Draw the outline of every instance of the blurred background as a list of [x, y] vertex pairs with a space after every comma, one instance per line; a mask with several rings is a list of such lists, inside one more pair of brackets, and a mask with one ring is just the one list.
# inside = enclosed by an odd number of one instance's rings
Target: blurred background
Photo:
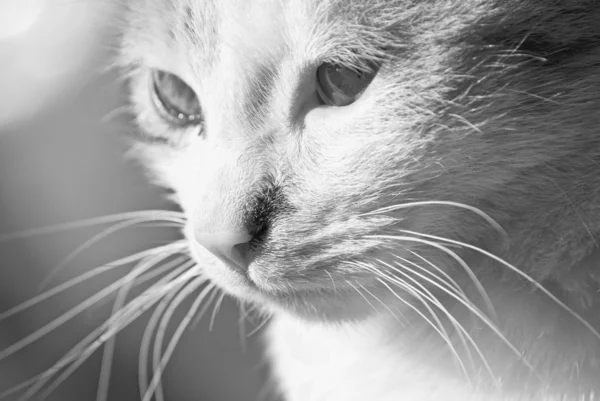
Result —
[[[175, 209], [161, 197], [161, 190], [147, 184], [140, 166], [123, 158], [125, 146], [119, 134], [132, 127], [116, 113], [125, 102], [124, 89], [113, 73], [99, 74], [110, 58], [109, 40], [112, 0], [0, 0], [0, 235], [99, 216], [145, 209]], [[2, 313], [63, 282], [110, 261], [178, 238], [177, 230], [149, 226], [124, 230], [100, 241], [54, 274], [53, 269], [73, 250], [107, 226], [101, 226], [40, 235], [0, 242], [0, 393], [46, 370], [110, 315], [112, 302], [99, 303], [30, 345], [9, 355], [10, 347], [127, 273], [127, 266], [108, 272], [65, 291], [7, 319]], [[165, 401], [244, 400], [271, 399], [264, 384], [268, 375], [260, 351], [260, 333], [247, 337], [240, 333], [238, 305], [226, 298], [210, 332], [208, 317], [185, 332], [164, 374]], [[146, 313], [118, 336], [108, 400], [139, 400], [137, 371], [140, 343], [150, 313]], [[97, 353], [46, 399], [77, 401], [95, 400], [100, 371], [101, 354]], [[174, 316], [170, 335], [186, 312], [187, 303]], [[3, 399], [19, 400], [14, 393]]]

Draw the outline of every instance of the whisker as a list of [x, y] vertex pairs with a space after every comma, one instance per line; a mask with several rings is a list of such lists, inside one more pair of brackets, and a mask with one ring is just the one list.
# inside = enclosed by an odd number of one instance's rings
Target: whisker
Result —
[[29, 379], [0, 393], [0, 400], [5, 399], [8, 397], [26, 389], [26, 388], [30, 386], [38, 380], [43, 374], [44, 373], [40, 373]]
[[149, 221], [146, 219], [130, 219], [132, 220], [127, 220], [114, 225], [93, 236], [93, 237], [86, 241], [71, 252], [55, 267], [51, 271], [44, 280], [40, 286], [42, 289], [52, 280], [55, 275], [78, 256], [90, 247], [101, 240], [121, 230], [134, 225]]
[[389, 311], [396, 320], [402, 324], [403, 324], [395, 312], [393, 312], [391, 308], [378, 297], [370, 291], [364, 286], [361, 283], [357, 282], [355, 283], [359, 286], [376, 300]]
[[190, 324], [190, 326], [192, 329], [196, 328], [203, 316], [205, 314], [217, 295], [219, 291], [216, 286], [215, 286], [209, 297], [209, 298], [206, 303]]
[[[244, 319], [243, 323], [245, 323], [245, 319], [249, 319], [253, 325], [255, 325], [254, 329], [244, 336], [242, 338], [245, 344], [245, 339], [250, 337], [260, 331], [271, 318], [271, 314], [264, 310], [258, 310], [258, 318], [253, 318], [251, 313], [257, 310], [256, 304], [252, 304], [249, 310], [243, 310], [243, 315], [240, 316], [240, 319]], [[244, 333], [245, 331], [245, 325], [244, 327]], [[242, 333], [239, 334], [242, 336]]]
[[[447, 292], [447, 294], [453, 297], [465, 306], [480, 319], [489, 328], [501, 339], [503, 343], [507, 345], [511, 351], [515, 353], [523, 364], [537, 377], [541, 380], [541, 378], [535, 369], [528, 360], [524, 357], [522, 352], [517, 349], [502, 333], [497, 326], [490, 321], [490, 319], [471, 303], [467, 303], [462, 299], [451, 292]], [[406, 240], [409, 241], [419, 242], [432, 245], [439, 249], [445, 250], [447, 252], [452, 252], [437, 243], [417, 238], [398, 236], [399, 237], [387, 236], [376, 236], [379, 237], [384, 237], [390, 239]]]
[[[490, 313], [493, 320], [498, 321], [497, 315], [490, 299], [485, 289], [468, 264], [457, 254], [443, 245], [436, 242], [426, 240], [419, 238], [404, 236], [378, 235], [370, 235], [366, 238], [373, 238], [414, 242], [428, 245], [441, 250], [450, 256], [459, 263], [459, 264], [467, 274], [475, 286]], [[400, 230], [404, 232], [406, 230]]]
[[[78, 346], [69, 353], [50, 369], [45, 372], [39, 377], [34, 386], [29, 389], [27, 394], [22, 399], [27, 400], [32, 397], [49, 381], [64, 368], [66, 368], [46, 389], [41, 395], [41, 399], [45, 399], [75, 372], [103, 343], [109, 336], [105, 333], [98, 339], [87, 346]], [[93, 333], [94, 337], [106, 329], [103, 326]], [[130, 321], [135, 320], [140, 313], [132, 316]], [[121, 328], [125, 327], [130, 322], [126, 321]], [[117, 332], [116, 331], [106, 332], [113, 334]], [[89, 342], [88, 338], [85, 339]]]
[[[474, 308], [477, 308], [466, 295], [459, 287], [458, 289], [453, 286], [449, 285], [445, 286], [441, 284], [448, 284], [441, 280], [437, 281], [402, 264], [399, 265], [405, 269], [405, 270], [411, 273], [425, 281], [431, 284], [445, 293], [451, 296], [456, 299], [458, 297], [466, 302]], [[397, 267], [391, 265], [377, 258], [376, 260], [397, 272], [413, 280], [415, 279], [411, 277], [408, 274]], [[414, 266], [418, 266], [418, 264], [414, 264], [404, 258], [398, 257], [400, 260], [405, 261]], [[431, 274], [436, 278], [441, 279], [434, 274]], [[423, 271], [427, 271], [426, 269], [422, 269]], [[478, 308], [476, 309], [481, 312]]]
[[252, 336], [262, 329], [270, 320], [271, 319], [271, 315], [267, 314], [263, 316], [260, 322], [254, 329], [249, 332], [247, 336], [248, 338]]
[[[419, 258], [430, 266], [438, 272], [446, 280], [445, 282], [451, 287], [458, 293], [460, 293], [463, 297], [467, 298], [466, 295], [458, 283], [448, 274], [439, 267], [418, 253], [411, 250], [408, 250], [410, 253]], [[434, 273], [414, 262], [408, 259], [397, 256], [398, 258], [407, 263], [408, 263], [424, 272], [429, 274], [434, 277], [439, 277]], [[442, 283], [443, 280], [439, 279]]]
[[[108, 399], [108, 395], [112, 370], [112, 366], [116, 342], [116, 336], [110, 338], [104, 345], [104, 349], [101, 364], [97, 389], [96, 401], [105, 401]], [[131, 281], [123, 286], [118, 294], [111, 314], [115, 314], [120, 309], [121, 309], [131, 286]]]
[[334, 293], [338, 291], [337, 290], [334, 278], [333, 277], [330, 272], [325, 269], [324, 272], [329, 276], [332, 283], [333, 288], [334, 292]]
[[346, 280], [345, 280], [347, 284], [351, 286], [367, 303], [367, 304], [371, 306], [372, 309], [376, 312], [378, 312], [378, 310], [365, 296], [365, 295], [360, 292], [357, 287], [353, 285], [350, 281]]
[[[496, 379], [486, 359], [474, 340], [462, 325], [424, 285], [397, 267], [391, 265], [380, 260], [377, 260], [381, 263], [407, 278], [421, 289], [417, 290], [414, 286], [409, 284], [404, 280], [400, 281], [405, 285], [409, 285], [413, 291], [417, 291], [427, 299], [443, 313], [448, 318], [455, 329], [472, 365], [474, 365], [474, 360], [471, 351], [465, 338], [465, 335], [475, 349], [493, 380], [497, 380]], [[448, 290], [437, 283], [425, 277], [420, 276], [424, 279], [442, 290], [443, 292], [448, 293]], [[413, 271], [404, 265], [399, 265], [404, 269], [416, 275], [421, 276], [418, 273]], [[470, 302], [466, 296], [463, 303], [470, 305]], [[389, 280], [394, 280], [397, 278], [388, 277]], [[431, 315], [435, 313], [430, 310]], [[424, 306], [428, 308], [428, 304]], [[440, 320], [439, 324], [442, 324]]]
[[[173, 300], [169, 305], [162, 317], [158, 327], [153, 349], [153, 356], [152, 363], [154, 375], [152, 379], [158, 378], [155, 386], [152, 392], [156, 400], [157, 401], [164, 401], [164, 397], [161, 378], [163, 373], [163, 367], [161, 367], [161, 353], [168, 326], [176, 310], [179, 306], [188, 296], [191, 292], [186, 295], [186, 287], [184, 287], [180, 293]], [[203, 300], [210, 294], [212, 293], [215, 286], [214, 284], [210, 283], [201, 291], [197, 298]], [[210, 305], [210, 301], [204, 305], [204, 309], [199, 313], [204, 314]], [[192, 292], [196, 289], [207, 280], [205, 279], [193, 289]], [[149, 390], [152, 385], [152, 380], [149, 385]], [[145, 393], [148, 394], [148, 389]]]
[[[427, 299], [435, 305], [439, 305], [446, 314], [450, 314], [445, 309], [433, 295], [421, 285], [417, 283], [423, 290], [419, 292], [416, 288], [400, 278], [391, 276], [368, 264], [361, 262], [356, 262], [361, 266], [371, 271], [380, 277], [385, 278], [397, 285], [401, 288], [407, 290], [411, 293], [418, 293], [423, 295], [424, 290], [427, 293], [428, 297]], [[443, 334], [443, 338], [447, 338], [449, 340], [450, 338], [444, 326], [437, 316], [427, 303], [423, 304], [428, 310], [433, 319], [436, 321], [437, 326]], [[410, 277], [402, 272], [398, 269], [378, 259], [375, 259], [380, 263], [399, 272], [410, 279]]]
[[[120, 280], [110, 285], [71, 309], [62, 315], [46, 325], [0, 352], [0, 360], [2, 360], [41, 338], [51, 332], [87, 309], [113, 292], [117, 290], [123, 285], [123, 281]], [[156, 253], [158, 248], [138, 253], [138, 257], [152, 253]], [[128, 259], [137, 259], [133, 257], [128, 257], [112, 263], [118, 263]], [[166, 246], [161, 249], [173, 248], [173, 246]]]
[[427, 307], [427, 303], [425, 301], [418, 293], [414, 291], [415, 289], [405, 283], [401, 282], [395, 284], [420, 300], [423, 305], [427, 308], [429, 312], [436, 322], [431, 321], [425, 314], [409, 302], [405, 300], [398, 294], [386, 283], [380, 277], [375, 278], [383, 285], [400, 301], [424, 319], [427, 324], [440, 336], [449, 347], [450, 351], [468, 380], [469, 380], [468, 372], [460, 356], [456, 350], [443, 326], [436, 314], [431, 309]]
[[[145, 328], [140, 347], [140, 353], [138, 361], [138, 382], [140, 394], [140, 399], [143, 397], [149, 385], [148, 372], [148, 364], [151, 344], [154, 332], [164, 312], [179, 292], [187, 283], [187, 281], [183, 281], [177, 286], [171, 289], [162, 299], [153, 312]], [[195, 265], [195, 261], [191, 261], [186, 265], [186, 269], [190, 268]]]
[[239, 306], [238, 329], [238, 333], [241, 347], [244, 354], [247, 348], [246, 339], [246, 317], [247, 315], [245, 302], [241, 300]]
[[[46, 399], [68, 379], [72, 374], [78, 370], [97, 349], [97, 348], [90, 347], [90, 348], [84, 350], [81, 355], [58, 376], [40, 395], [40, 399]], [[37, 393], [41, 386], [34, 386], [18, 401], [28, 401]], [[44, 384], [47, 383], [47, 380], [40, 382]]]
[[[163, 371], [184, 331], [187, 327], [195, 314], [198, 310], [205, 296], [214, 284], [209, 284], [194, 301], [188, 312], [176, 330], [163, 356], [160, 361], [159, 365], [155, 371], [152, 381], [142, 401], [151, 401], [153, 394], [156, 394], [156, 391], [160, 383], [160, 379]], [[203, 279], [201, 280], [196, 280], [189, 284], [173, 302], [169, 309], [165, 314], [172, 313], [179, 304], [189, 295], [203, 284], [207, 280]]]
[[419, 201], [409, 202], [402, 204], [384, 207], [370, 212], [364, 213], [358, 216], [366, 216], [385, 213], [406, 208], [418, 206], [437, 205], [444, 205], [456, 207], [470, 211], [478, 215], [486, 221], [503, 236], [506, 241], [508, 239], [508, 235], [501, 225], [495, 221], [492, 217], [480, 209], [467, 204], [450, 201], [434, 201]]
[[[113, 336], [105, 342], [99, 378], [96, 401], [103, 401], [107, 400], [109, 388], [112, 363], [116, 341], [116, 336]], [[115, 315], [118, 311], [122, 309], [126, 301], [128, 294], [135, 282], [134, 280], [138, 275], [166, 258], [167, 256], [160, 254], [147, 261], [143, 261], [139, 264], [122, 280], [124, 284], [119, 291], [110, 316]]]
[[414, 235], [419, 235], [425, 237], [447, 242], [467, 248], [478, 252], [502, 264], [518, 275], [522, 277], [534, 285], [538, 289], [552, 300], [558, 305], [573, 316], [577, 320], [585, 326], [596, 338], [600, 340], [600, 334], [595, 328], [576, 312], [560, 300], [534, 279], [511, 264], [499, 257], [485, 250], [475, 246], [458, 241], [435, 236], [417, 233], [406, 230], [401, 230], [407, 233]]
[[76, 285], [88, 280], [105, 272], [154, 254], [162, 252], [172, 254], [186, 247], [185, 241], [179, 241], [162, 247], [143, 251], [114, 261], [102, 266], [98, 267], [53, 288], [0, 314], [0, 321], [4, 320], [19, 313], [44, 301]]
[[0, 360], [4, 359], [46, 335], [74, 317], [87, 309], [92, 305], [110, 294], [120, 288], [120, 286], [123, 284], [119, 282], [107, 287], [77, 306], [71, 309], [59, 317], [35, 332], [29, 335], [0, 352]]
[[117, 214], [86, 219], [43, 227], [24, 230], [18, 232], [5, 234], [0, 235], [0, 243], [3, 242], [43, 235], [72, 230], [116, 222], [129, 219], [139, 219], [146, 218], [150, 221], [169, 221], [181, 224], [186, 223], [185, 215], [181, 212], [162, 210], [147, 210], [145, 211], [138, 211], [121, 213]]
[[[117, 314], [111, 317], [99, 327], [90, 333], [49, 369], [40, 375], [34, 386], [28, 391], [29, 398], [45, 385], [48, 381], [64, 367], [71, 363], [70, 367], [44, 392], [48, 395], [73, 373], [92, 353], [108, 340], [151, 307], [166, 293], [174, 286], [178, 285], [180, 281], [189, 280], [192, 276], [187, 272], [188, 266], [185, 264], [169, 273], [131, 302]], [[174, 263], [169, 263], [146, 276], [145, 280], [158, 276], [173, 267]]]
[[221, 295], [220, 296], [217, 300], [211, 316], [209, 327], [209, 332], [212, 332], [214, 325], [215, 319], [218, 312], [225, 296], [226, 295], [224, 291], [221, 291]]

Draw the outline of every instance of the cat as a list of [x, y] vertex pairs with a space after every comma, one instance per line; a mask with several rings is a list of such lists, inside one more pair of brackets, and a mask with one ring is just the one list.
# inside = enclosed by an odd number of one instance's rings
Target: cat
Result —
[[185, 236], [198, 270], [221, 290], [270, 314], [265, 343], [279, 391], [288, 401], [347, 400], [592, 400], [600, 389], [600, 5], [597, 1], [487, 0], [131, 0], [123, 13], [119, 66], [127, 71], [131, 100], [139, 129], [133, 153], [143, 161], [155, 182], [169, 188], [186, 216]]

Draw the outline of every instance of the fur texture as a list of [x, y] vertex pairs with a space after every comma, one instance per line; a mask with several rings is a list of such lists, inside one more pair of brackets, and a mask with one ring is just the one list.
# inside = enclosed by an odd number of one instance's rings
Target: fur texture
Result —
[[[600, 247], [600, 5], [597, 1], [487, 0], [386, 1], [378, 0], [136, 0], [129, 3], [120, 62], [131, 71], [131, 92], [142, 134], [137, 150], [160, 183], [172, 188], [187, 217], [190, 247], [208, 276], [222, 288], [242, 300], [255, 302], [274, 314], [268, 344], [282, 392], [292, 401], [326, 400], [589, 399], [600, 389]], [[181, 77], [198, 94], [204, 117], [203, 126], [177, 130], [164, 122], [152, 107], [149, 77], [152, 69], [166, 70]], [[241, 227], [260, 208], [266, 233], [252, 251], [254, 258], [245, 277], [239, 277], [202, 249], [194, 240], [194, 232], [216, 233]], [[324, 61], [360, 69], [374, 62], [381, 66], [374, 80], [356, 103], [340, 108], [321, 106], [316, 97], [316, 70]]]

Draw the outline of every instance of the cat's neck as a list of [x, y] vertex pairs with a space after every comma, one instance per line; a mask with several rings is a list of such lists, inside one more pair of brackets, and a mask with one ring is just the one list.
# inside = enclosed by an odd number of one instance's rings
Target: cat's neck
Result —
[[432, 400], [462, 400], [477, 399], [472, 390], [456, 380], [440, 376], [432, 380], [435, 374], [427, 364], [417, 363], [415, 359], [407, 356], [413, 352], [397, 333], [399, 323], [390, 316], [380, 315], [359, 323], [321, 324], [308, 322], [283, 314], [274, 317], [269, 329], [269, 349], [274, 365], [274, 371], [283, 392], [291, 397], [286, 401], [353, 401], [373, 399], [380, 401], [398, 401], [400, 393], [405, 400], [423, 399]]
[[[498, 326], [506, 342], [480, 319], [476, 319], [458, 303], [447, 310], [470, 337], [467, 341], [477, 345], [478, 351], [473, 346], [469, 355], [452, 329], [454, 323], [442, 318], [443, 324], [448, 330], [450, 341], [466, 368], [467, 381], [443, 336], [415, 313], [405, 310], [393, 316], [384, 310], [364, 321], [338, 324], [310, 322], [281, 312], [275, 314], [268, 333], [268, 347], [278, 381], [289, 401], [348, 401], [374, 399], [379, 401], [418, 400], [498, 400], [516, 393], [531, 393], [531, 399], [545, 399], [573, 394], [591, 394], [597, 387], [596, 375], [600, 373], [597, 363], [597, 340], [593, 333], [565, 309], [559, 308], [544, 294], [536, 292], [508, 291], [500, 284], [484, 283], [498, 315]], [[564, 367], [576, 370], [580, 368], [588, 375], [564, 376]], [[582, 317], [594, 325], [597, 320], [587, 315]], [[487, 360], [488, 366], [484, 365], [478, 355]], [[508, 341], [515, 347], [511, 350], [507, 345]], [[569, 343], [569, 352], [562, 352]], [[545, 384], [539, 389], [539, 379]], [[430, 316], [423, 310], [423, 316]]]

